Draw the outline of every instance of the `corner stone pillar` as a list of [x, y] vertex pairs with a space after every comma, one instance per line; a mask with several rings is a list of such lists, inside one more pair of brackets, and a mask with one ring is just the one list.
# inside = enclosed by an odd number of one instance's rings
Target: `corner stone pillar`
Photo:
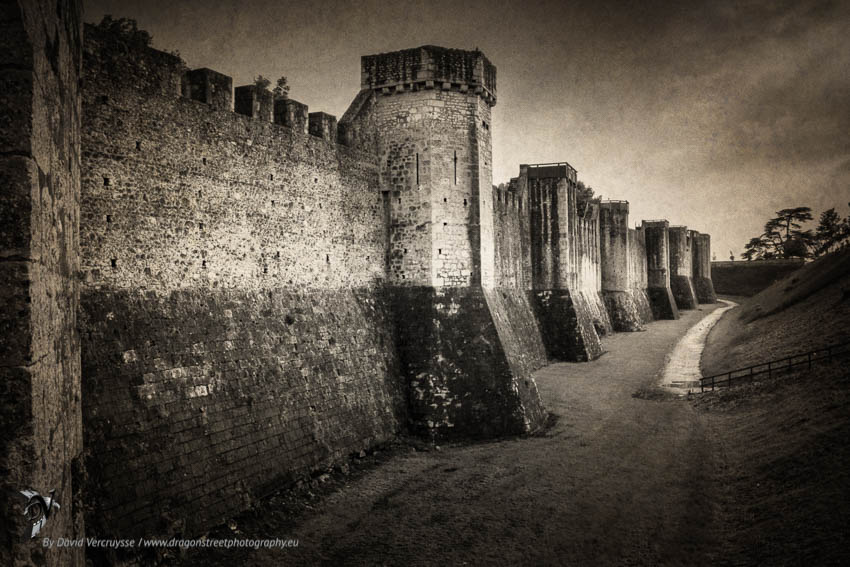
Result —
[[[0, 102], [0, 251], [0, 441], [0, 565], [28, 565], [65, 566], [84, 565], [83, 548], [42, 548], [41, 537], [78, 539], [84, 536], [82, 509], [78, 493], [82, 471], [82, 427], [80, 389], [80, 347], [76, 318], [79, 301], [80, 119], [81, 3], [75, 0], [64, 2], [36, 0], [1, 4], [0, 77], [3, 95]], [[48, 498], [51, 490], [60, 509], [54, 509], [35, 540], [27, 540], [31, 526], [23, 515], [22, 489], [31, 489]]]

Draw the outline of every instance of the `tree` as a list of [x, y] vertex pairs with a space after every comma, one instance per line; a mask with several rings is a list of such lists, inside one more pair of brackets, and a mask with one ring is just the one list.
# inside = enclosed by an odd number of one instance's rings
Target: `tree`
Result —
[[819, 219], [819, 223], [815, 232], [816, 248], [815, 253], [818, 255], [829, 252], [838, 243], [842, 240], [844, 229], [844, 225], [850, 217], [842, 222], [840, 216], [833, 207], [822, 213]]
[[149, 47], [152, 41], [152, 37], [147, 31], [138, 29], [137, 20], [126, 18], [121, 18], [115, 19], [110, 15], [105, 15], [96, 27], [102, 31], [112, 34], [130, 47]]
[[[277, 80], [276, 85], [272, 90], [274, 100], [278, 100], [287, 99], [290, 88], [287, 82], [287, 78], [283, 76]], [[271, 80], [260, 75], [254, 80], [254, 84], [258, 89], [267, 90], [271, 84]]]
[[271, 85], [271, 81], [260, 74], [256, 77], [254, 81], [254, 85], [257, 89], [262, 90], [267, 90], [270, 85]]
[[281, 76], [277, 81], [277, 83], [272, 92], [275, 100], [280, 100], [287, 99], [290, 89], [290, 87], [285, 76]]
[[809, 257], [813, 255], [812, 250], [817, 249], [817, 235], [810, 230], [802, 230], [802, 224], [813, 219], [810, 207], [797, 207], [780, 210], [776, 212], [776, 217], [768, 220], [761, 235], [753, 238], [745, 245], [745, 251], [741, 256], [746, 260], [759, 259], [803, 257]]
[[[745, 252], [741, 254], [742, 258], [746, 260], [761, 259], [770, 259], [775, 257], [774, 246], [773, 242], [763, 236], [753, 237], [745, 246]], [[734, 255], [730, 258], [734, 260]]]
[[577, 211], [583, 216], [588, 205], [594, 196], [594, 191], [591, 186], [587, 186], [581, 181], [577, 181]]
[[807, 255], [807, 251], [801, 253], [801, 245], [805, 246], [810, 240], [810, 236], [801, 232], [802, 223], [812, 220], [811, 207], [797, 207], [776, 211], [776, 217], [768, 221], [765, 226], [765, 235], [777, 244], [777, 250], [784, 258]]

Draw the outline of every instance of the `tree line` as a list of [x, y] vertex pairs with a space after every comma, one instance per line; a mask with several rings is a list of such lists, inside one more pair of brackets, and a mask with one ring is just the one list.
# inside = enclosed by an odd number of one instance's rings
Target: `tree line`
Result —
[[803, 228], [803, 224], [813, 220], [811, 207], [796, 207], [776, 211], [776, 216], [768, 220], [761, 235], [751, 238], [741, 256], [745, 260], [787, 258], [814, 258], [835, 250], [850, 242], [850, 215], [842, 219], [833, 207], [821, 213], [817, 227], [813, 230]]

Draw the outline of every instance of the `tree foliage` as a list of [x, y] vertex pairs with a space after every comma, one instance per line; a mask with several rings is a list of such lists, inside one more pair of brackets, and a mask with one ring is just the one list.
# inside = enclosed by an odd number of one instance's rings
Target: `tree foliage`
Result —
[[850, 215], [842, 220], [833, 207], [820, 215], [818, 227], [814, 230], [803, 228], [804, 224], [814, 219], [810, 207], [797, 207], [778, 210], [775, 217], [768, 220], [761, 235], [752, 238], [745, 246], [745, 251], [741, 255], [745, 260], [802, 257], [814, 257], [830, 252], [850, 239]]
[[586, 185], [580, 179], [577, 183], [577, 208], [579, 215], [584, 215], [588, 205], [594, 199], [594, 191], [592, 187]]
[[[287, 99], [290, 89], [286, 76], [281, 76], [276, 82], [276, 86], [271, 90], [275, 100]], [[268, 90], [272, 83], [271, 80], [259, 74], [254, 81], [254, 85], [259, 89]]]
[[120, 18], [116, 19], [109, 15], [105, 15], [96, 27], [102, 31], [109, 33], [131, 47], [149, 47], [152, 41], [152, 37], [147, 31], [139, 29], [136, 20], [127, 18]]

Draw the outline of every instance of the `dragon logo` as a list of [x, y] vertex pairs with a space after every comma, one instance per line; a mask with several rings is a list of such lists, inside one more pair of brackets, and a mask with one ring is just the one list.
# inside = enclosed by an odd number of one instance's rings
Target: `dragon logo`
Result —
[[20, 490], [20, 494], [27, 500], [23, 512], [30, 524], [29, 539], [34, 539], [47, 522], [54, 510], [58, 511], [60, 507], [59, 503], [54, 500], [55, 489], [50, 491], [47, 500], [39, 493], [31, 489]]

